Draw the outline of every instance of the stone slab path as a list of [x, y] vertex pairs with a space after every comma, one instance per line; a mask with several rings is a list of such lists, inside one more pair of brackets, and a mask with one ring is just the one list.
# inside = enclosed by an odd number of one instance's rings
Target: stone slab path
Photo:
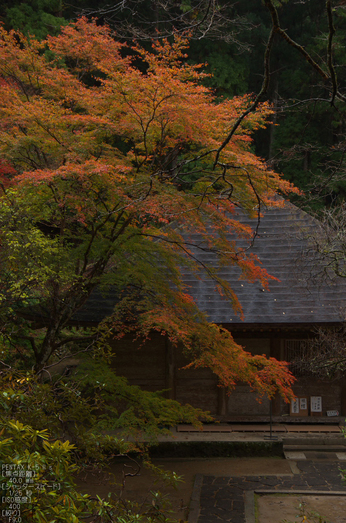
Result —
[[245, 523], [250, 519], [245, 515], [248, 511], [247, 502], [249, 498], [248, 494], [254, 491], [283, 492], [292, 493], [304, 491], [313, 493], [318, 492], [346, 492], [346, 484], [342, 479], [339, 468], [343, 465], [338, 462], [305, 460], [297, 462], [297, 473], [291, 476], [239, 476], [235, 477], [200, 475], [196, 476], [195, 486], [190, 513], [189, 523]]

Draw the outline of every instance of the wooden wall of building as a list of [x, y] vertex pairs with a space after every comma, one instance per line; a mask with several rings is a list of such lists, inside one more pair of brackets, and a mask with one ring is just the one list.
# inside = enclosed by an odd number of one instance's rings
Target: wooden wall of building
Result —
[[[209, 411], [220, 419], [230, 420], [237, 417], [247, 417], [252, 418], [268, 416], [270, 406], [267, 398], [261, 398], [246, 384], [238, 384], [235, 389], [229, 396], [218, 385], [218, 378], [208, 368], [188, 369], [183, 368], [190, 362], [181, 349], [173, 348], [165, 337], [157, 333], [153, 333], [151, 339], [146, 341], [144, 346], [128, 337], [116, 342], [114, 348], [116, 355], [114, 362], [114, 366], [118, 374], [127, 377], [130, 383], [151, 391], [158, 390], [165, 390], [166, 397]], [[323, 406], [323, 415], [328, 410], [336, 410], [345, 415], [346, 401], [342, 402], [344, 396], [342, 382], [323, 382], [312, 377], [305, 377], [298, 380], [294, 386], [294, 391], [297, 396], [322, 396]], [[254, 354], [263, 354], [269, 356], [280, 357], [281, 343], [279, 339], [260, 338], [236, 339], [245, 349]], [[289, 406], [278, 397], [273, 403], [273, 416], [289, 417]]]

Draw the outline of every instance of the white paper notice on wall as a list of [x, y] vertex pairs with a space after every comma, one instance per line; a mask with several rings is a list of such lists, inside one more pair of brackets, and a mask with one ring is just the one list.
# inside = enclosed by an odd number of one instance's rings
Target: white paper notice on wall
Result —
[[327, 412], [327, 416], [331, 416], [329, 417], [335, 416], [339, 416], [339, 411], [335, 410], [330, 410], [328, 411]]
[[299, 414], [299, 399], [296, 398], [296, 399], [291, 400], [291, 414]]
[[307, 402], [307, 398], [300, 398], [299, 400], [300, 406], [299, 404], [300, 410], [307, 410], [308, 408]]
[[322, 397], [320, 396], [311, 396], [310, 399], [310, 404], [311, 412], [322, 412]]

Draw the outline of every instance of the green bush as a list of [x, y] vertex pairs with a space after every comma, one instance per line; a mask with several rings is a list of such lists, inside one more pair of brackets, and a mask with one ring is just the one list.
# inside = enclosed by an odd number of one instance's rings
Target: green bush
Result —
[[[148, 457], [148, 450], [158, 434], [167, 432], [167, 427], [159, 428], [160, 424], [176, 422], [194, 415], [194, 410], [166, 400], [158, 394], [149, 394], [129, 385], [124, 378], [119, 378], [111, 371], [104, 373], [100, 382], [103, 366], [95, 362], [93, 369], [81, 366], [82, 379], [80, 373], [64, 378], [58, 376], [45, 383], [31, 372], [9, 370], [0, 372], [0, 451], [2, 495], [5, 499], [6, 511], [17, 510], [19, 496], [22, 522], [54, 523], [67, 522], [75, 523], [89, 518], [88, 522], [103, 523], [109, 522], [126, 523], [138, 522], [149, 523], [170, 521], [171, 508], [164, 494], [157, 492], [150, 492], [144, 505], [128, 501], [123, 485], [115, 485], [119, 495], [113, 493], [102, 499], [78, 492], [74, 480], [78, 472], [103, 471], [115, 456], [130, 456], [158, 473], [165, 484], [174, 484], [181, 479], [174, 474], [155, 468]], [[120, 423], [125, 433], [113, 433]], [[11, 512], [4, 516], [10, 523]], [[142, 443], [147, 433], [149, 443]], [[118, 409], [122, 397], [122, 411]], [[126, 435], [133, 435], [128, 442]]]
[[[169, 501], [159, 492], [152, 492], [148, 502], [140, 505], [110, 494], [106, 500], [78, 492], [73, 478], [78, 470], [73, 453], [76, 449], [69, 441], [51, 440], [47, 430], [36, 430], [17, 421], [2, 422], [0, 449], [2, 498], [7, 511], [7, 521], [11, 521], [11, 516], [20, 516], [22, 523], [36, 522], [41, 523], [77, 523], [87, 518], [89, 522], [100, 523], [112, 522], [123, 523], [138, 523], [171, 522]], [[169, 479], [174, 481], [181, 479], [173, 474]]]

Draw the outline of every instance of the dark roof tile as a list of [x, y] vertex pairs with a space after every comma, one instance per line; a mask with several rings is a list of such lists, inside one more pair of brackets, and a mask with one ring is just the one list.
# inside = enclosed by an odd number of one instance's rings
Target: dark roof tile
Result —
[[[268, 290], [264, 290], [259, 282], [251, 283], [241, 278], [240, 269], [234, 265], [220, 268], [219, 275], [230, 283], [242, 306], [244, 315], [244, 322], [234, 312], [231, 305], [216, 292], [214, 282], [201, 272], [202, 280], [198, 280], [191, 274], [185, 274], [184, 279], [191, 294], [201, 309], [207, 313], [209, 319], [217, 323], [248, 324], [286, 324], [333, 323], [341, 321], [346, 295], [346, 280], [337, 278], [334, 282], [322, 281], [312, 285], [311, 280], [311, 266], [300, 263], [301, 255], [308, 244], [309, 231], [319, 225], [315, 219], [286, 201], [284, 207], [272, 207], [267, 209], [260, 221], [258, 235], [249, 251], [258, 257], [269, 274], [281, 281], [270, 280]], [[82, 322], [99, 321], [110, 314], [117, 299], [114, 290], [103, 294], [96, 290], [92, 295], [86, 305], [73, 318]], [[217, 267], [217, 256], [194, 247], [193, 251], [201, 262]], [[240, 211], [237, 219], [256, 228], [257, 219], [250, 219]], [[199, 234], [189, 234], [189, 241], [201, 245]], [[238, 248], [247, 246], [246, 240], [237, 240]]]
[[[240, 278], [240, 270], [237, 266], [222, 267], [219, 274], [231, 284], [243, 308], [244, 322], [234, 312], [231, 307], [215, 293], [210, 299], [210, 288], [212, 282], [202, 281], [198, 287], [192, 286], [191, 292], [200, 308], [206, 312], [210, 320], [219, 323], [265, 324], [316, 323], [341, 322], [346, 299], [346, 280], [338, 278], [333, 282], [327, 280], [312, 284], [311, 278], [313, 270], [306, 262], [302, 263], [302, 253], [308, 246], [309, 231], [319, 226], [316, 220], [287, 201], [284, 207], [274, 207], [266, 209], [258, 228], [258, 235], [248, 252], [257, 255], [262, 264], [269, 274], [279, 279], [280, 281], [269, 280], [269, 290], [265, 290], [258, 282], [252, 283]], [[239, 212], [239, 220], [255, 228], [258, 220], [250, 218]], [[196, 254], [203, 263], [211, 259], [203, 251], [195, 250]], [[237, 243], [239, 247], [245, 247], [246, 243], [240, 239]], [[185, 281], [190, 282], [188, 276]]]

